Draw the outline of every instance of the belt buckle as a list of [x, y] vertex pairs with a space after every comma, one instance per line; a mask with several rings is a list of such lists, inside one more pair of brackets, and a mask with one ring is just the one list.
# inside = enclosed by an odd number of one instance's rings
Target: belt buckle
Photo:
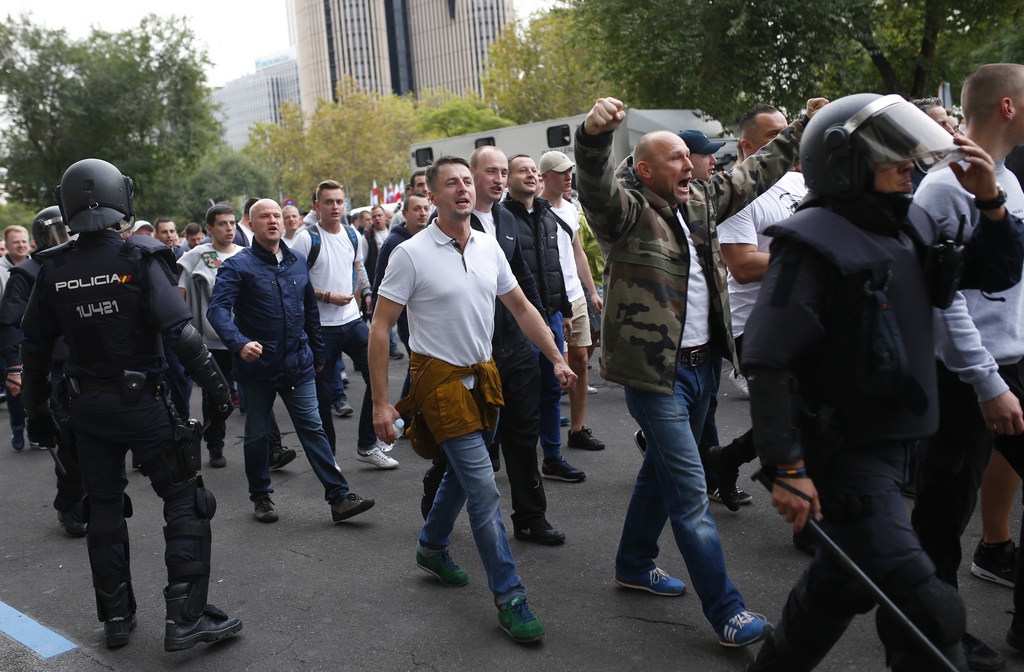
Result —
[[696, 367], [706, 362], [708, 358], [709, 349], [705, 346], [686, 353], [686, 362], [692, 367]]

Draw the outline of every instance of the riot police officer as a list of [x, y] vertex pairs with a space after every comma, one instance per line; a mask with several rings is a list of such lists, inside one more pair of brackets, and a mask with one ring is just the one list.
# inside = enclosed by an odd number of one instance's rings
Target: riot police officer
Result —
[[76, 437], [85, 489], [88, 545], [99, 619], [103, 622], [107, 648], [125, 646], [136, 623], [127, 525], [133, 509], [126, 494], [125, 454], [129, 448], [164, 504], [167, 573], [165, 651], [176, 651], [229, 637], [241, 630], [242, 623], [207, 603], [211, 550], [210, 524], [217, 502], [197, 474], [200, 463], [199, 429], [180, 423], [166, 394], [164, 344], [173, 348], [188, 373], [211, 395], [220, 414], [225, 418], [232, 410], [227, 382], [189, 321], [191, 315], [173, 280], [174, 253], [151, 237], [120, 238], [134, 224], [133, 182], [110, 163], [86, 158], [68, 168], [55, 192], [63, 219], [77, 240], [36, 255], [41, 265], [22, 325], [23, 386], [31, 440], [51, 440], [58, 432], [49, 404], [49, 377], [55, 340], [62, 335], [69, 349], [64, 382], [70, 401], [69, 423]]
[[[50, 206], [37, 213], [32, 223], [32, 235], [36, 245], [35, 252], [11, 270], [0, 305], [0, 349], [8, 366], [7, 383], [12, 394], [21, 394], [21, 361], [19, 352], [23, 336], [20, 326], [30, 294], [41, 264], [37, 256], [43, 251], [67, 241], [68, 235], [58, 207]], [[54, 445], [44, 446], [49, 449], [55, 448], [57, 494], [53, 504], [58, 516], [58, 521], [72, 537], [86, 536], [86, 527], [83, 517], [84, 490], [77, 456], [71, 448], [72, 436], [67, 425], [67, 409], [58, 392], [63, 366], [67, 359], [67, 348], [61, 338], [55, 345], [52, 375], [50, 404], [61, 430]]]
[[[771, 502], [799, 533], [809, 515], [823, 514], [822, 527], [958, 669], [967, 670], [961, 638], [965, 630], [965, 609], [954, 589], [937, 578], [934, 567], [912, 529], [900, 493], [913, 440], [935, 433], [938, 421], [931, 306], [947, 306], [958, 283], [994, 292], [1019, 282], [1024, 255], [1022, 223], [1001, 207], [983, 213], [983, 221], [965, 245], [911, 202], [911, 170], [952, 169], [963, 186], [982, 201], [997, 194], [993, 160], [970, 139], [953, 138], [902, 97], [859, 94], [839, 99], [820, 110], [804, 132], [800, 155], [809, 193], [793, 217], [766, 230], [773, 238], [770, 263], [759, 298], [747, 324], [742, 365], [749, 382], [755, 443], [761, 460], [776, 478]], [[791, 592], [780, 623], [749, 669], [761, 672], [811, 670], [826, 654], [856, 615], [871, 610], [875, 600], [828, 556], [819, 551]], [[894, 671], [937, 669], [924, 651], [916, 647], [888, 612], [879, 610], [876, 624]]]

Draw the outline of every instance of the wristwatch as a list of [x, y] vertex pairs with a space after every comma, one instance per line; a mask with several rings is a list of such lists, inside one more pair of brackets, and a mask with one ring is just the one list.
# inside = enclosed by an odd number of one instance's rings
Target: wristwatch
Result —
[[994, 199], [986, 200], [975, 198], [974, 203], [978, 210], [982, 211], [993, 210], [998, 208], [1004, 205], [1007, 199], [1007, 195], [1005, 191], [1001, 186], [997, 184], [998, 194]]

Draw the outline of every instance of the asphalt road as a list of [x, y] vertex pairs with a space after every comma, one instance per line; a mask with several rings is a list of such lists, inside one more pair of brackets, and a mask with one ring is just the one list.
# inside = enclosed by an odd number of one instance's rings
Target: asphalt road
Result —
[[[580, 485], [546, 481], [549, 520], [568, 536], [564, 547], [543, 547], [512, 539], [511, 544], [532, 605], [547, 629], [547, 638], [535, 645], [517, 645], [500, 628], [464, 513], [453, 532], [451, 554], [472, 578], [466, 588], [445, 588], [414, 565], [415, 542], [422, 520], [418, 509], [425, 463], [402, 440], [392, 453], [402, 464], [394, 471], [379, 471], [355, 460], [356, 419], [335, 419], [339, 440], [338, 461], [354, 492], [377, 499], [376, 508], [347, 522], [333, 526], [321, 487], [301, 453], [282, 405], [276, 408], [286, 444], [300, 451], [299, 459], [273, 477], [280, 522], [267, 525], [255, 521], [247, 494], [241, 454], [242, 415], [229, 419], [226, 469], [204, 471], [205, 481], [218, 497], [210, 601], [245, 622], [242, 633], [229, 641], [174, 654], [163, 653], [163, 540], [160, 502], [139, 472], [128, 472], [135, 513], [129, 524], [139, 624], [128, 647], [108, 652], [102, 645], [102, 626], [96, 619], [85, 541], [66, 537], [52, 508], [54, 484], [51, 458], [44, 452], [15, 453], [0, 441], [0, 600], [75, 643], [78, 647], [46, 660], [12, 639], [0, 634], [1, 671], [272, 670], [660, 670], [739, 671], [753, 658], [757, 647], [735, 650], [721, 648], [692, 593], [673, 599], [617, 587], [612, 580], [614, 554], [640, 457], [631, 439], [635, 426], [626, 411], [621, 388], [597, 379], [598, 394], [589, 397], [587, 424], [609, 447], [601, 453], [564, 449], [567, 459], [588, 474]], [[735, 514], [712, 502], [730, 575], [751, 610], [778, 619], [788, 591], [808, 560], [790, 544], [790, 531], [769, 506], [767, 495], [749, 484], [755, 502]], [[1024, 670], [1024, 656], [1004, 644], [1012, 591], [969, 576], [969, 558], [980, 533], [976, 515], [965, 537], [961, 589], [969, 610], [969, 629], [1003, 653], [1011, 670]], [[832, 671], [885, 669], [871, 616], [859, 618], [819, 669]], [[748, 428], [748, 405], [725, 380], [720, 396], [718, 424], [724, 442]], [[688, 583], [686, 569], [667, 527], [658, 565]], [[397, 395], [404, 373], [405, 360], [391, 364], [391, 391]], [[358, 408], [363, 383], [354, 376], [349, 401]], [[509, 534], [507, 478], [498, 473]], [[1021, 508], [1017, 505], [1010, 528], [1018, 529]], [[0, 409], [0, 425], [6, 426], [6, 411]]]

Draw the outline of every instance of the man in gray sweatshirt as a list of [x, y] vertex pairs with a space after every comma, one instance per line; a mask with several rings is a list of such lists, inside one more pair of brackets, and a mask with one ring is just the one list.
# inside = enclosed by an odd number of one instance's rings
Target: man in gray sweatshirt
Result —
[[[926, 551], [936, 564], [938, 577], [956, 587], [961, 554], [959, 539], [973, 513], [977, 500], [977, 492], [994, 443], [1020, 474], [1024, 464], [1024, 420], [1020, 400], [1024, 395], [1024, 283], [996, 294], [967, 289], [958, 292], [950, 308], [935, 311], [935, 337], [941, 417], [938, 434], [921, 445], [917, 482], [917, 497], [911, 521]], [[1015, 64], [992, 64], [979, 67], [964, 82], [961, 101], [968, 129], [966, 134], [992, 156], [996, 164], [996, 179], [1002, 189], [998, 198], [981, 203], [959, 185], [952, 171], [940, 171], [925, 176], [913, 200], [941, 222], [952, 238], [962, 223], [965, 240], [971, 236], [983, 210], [991, 219], [998, 208], [1024, 218], [1024, 193], [1016, 177], [1005, 168], [1004, 159], [1011, 148], [1024, 142], [1024, 66]], [[997, 670], [1004, 665], [1000, 655], [969, 634], [963, 640], [971, 670]], [[1024, 651], [1024, 581], [1018, 579], [1014, 597], [1017, 614], [1007, 635], [1008, 644]], [[1006, 541], [1007, 550], [1012, 550], [1012, 541]]]

